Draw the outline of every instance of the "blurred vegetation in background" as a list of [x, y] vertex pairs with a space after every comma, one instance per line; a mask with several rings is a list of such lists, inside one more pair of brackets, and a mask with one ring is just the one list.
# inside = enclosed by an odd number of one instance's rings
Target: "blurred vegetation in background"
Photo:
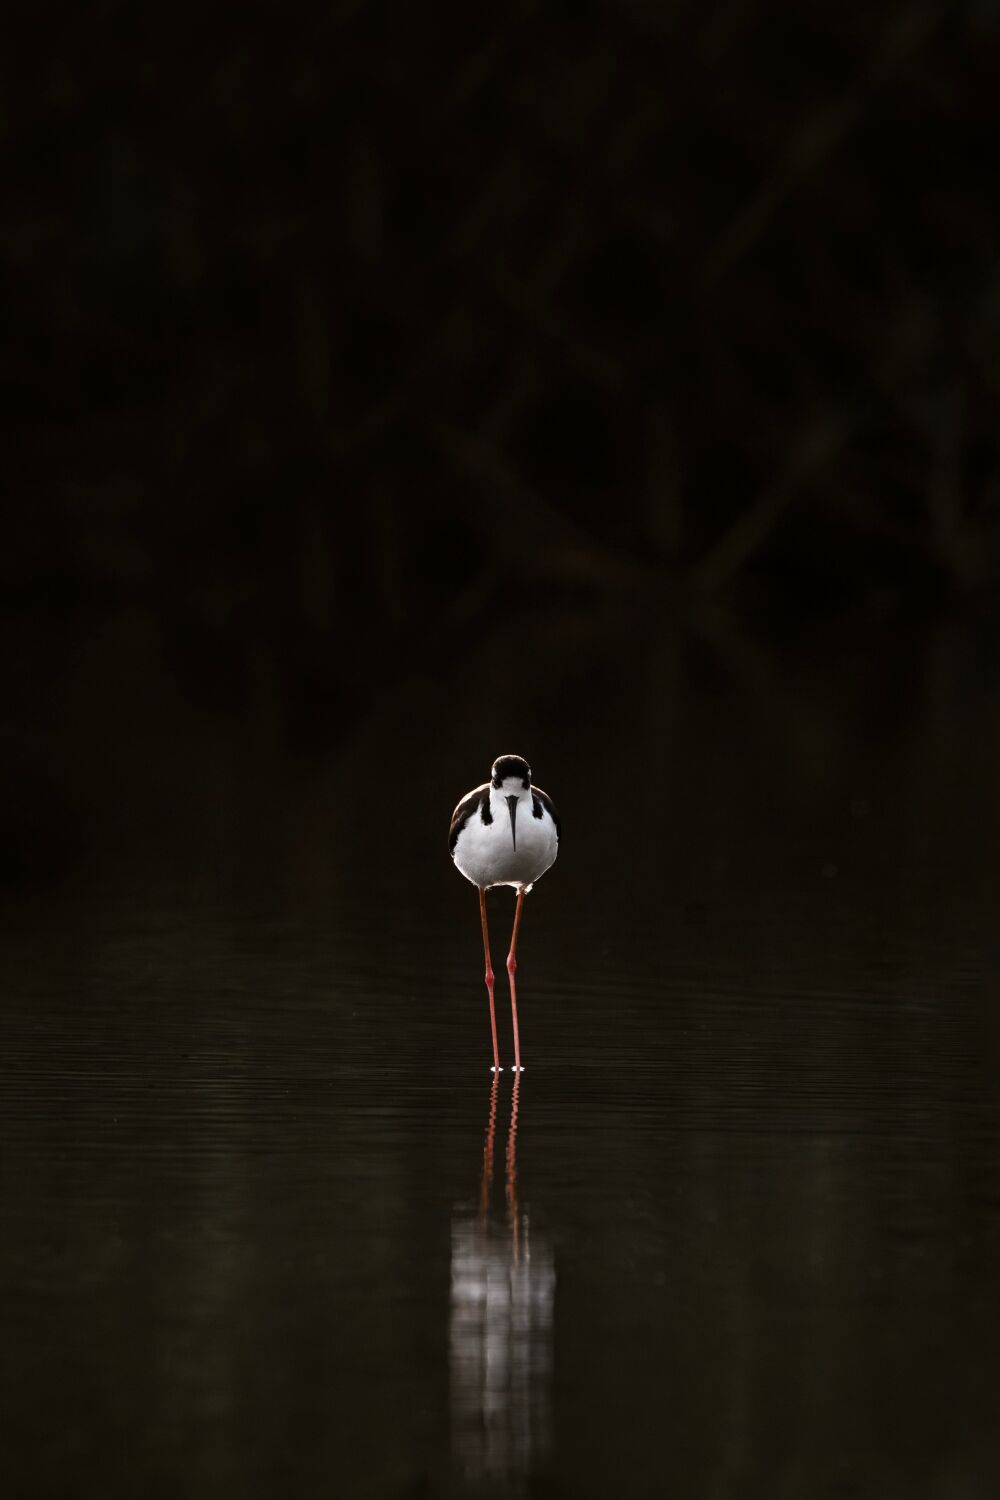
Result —
[[613, 595], [723, 610], [740, 630], [870, 618], [965, 597], [989, 601], [1000, 571], [996, 122], [997, 34], [989, 4], [910, 0], [886, 6], [646, 3], [407, 8], [354, 1], [281, 18], [271, 7], [100, 7], [24, 23], [24, 61], [8, 78], [5, 138], [9, 193], [2, 240], [8, 307], [3, 409], [10, 501], [0, 574], [19, 697], [32, 696], [41, 635], [57, 628], [60, 646], [95, 617], [142, 620], [189, 693], [239, 705], [264, 676], [331, 726], [362, 710], [369, 690], [526, 597], [582, 608]]

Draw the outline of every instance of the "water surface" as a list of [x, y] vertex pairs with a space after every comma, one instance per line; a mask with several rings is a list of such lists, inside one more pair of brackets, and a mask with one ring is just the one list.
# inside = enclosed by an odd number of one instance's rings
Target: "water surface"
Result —
[[[825, 671], [753, 662], [692, 670], [672, 637], [652, 637], [626, 659], [616, 642], [541, 645], [510, 704], [464, 704], [454, 691], [470, 671], [401, 689], [334, 757], [248, 788], [205, 755], [203, 802], [180, 809], [173, 841], [119, 843], [56, 887], [21, 893], [7, 907], [3, 952], [1, 1469], [11, 1496], [501, 1495], [994, 1496], [1000, 1487], [1000, 1115], [995, 866], [999, 713], [990, 674], [962, 641], [928, 646], [901, 675], [897, 657]], [[525, 751], [564, 815], [564, 851], [526, 904], [518, 981], [526, 1073], [493, 1084], [475, 894], [448, 865], [443, 836], [454, 799], [486, 772], [470, 758]], [[491, 896], [495, 956], [505, 950], [513, 900]], [[504, 651], [502, 639], [481, 646], [474, 679], [488, 682]], [[510, 1062], [509, 1013], [499, 984], [502, 1051]], [[454, 745], [434, 729], [450, 711]], [[600, 713], [573, 711], [585, 691]]]

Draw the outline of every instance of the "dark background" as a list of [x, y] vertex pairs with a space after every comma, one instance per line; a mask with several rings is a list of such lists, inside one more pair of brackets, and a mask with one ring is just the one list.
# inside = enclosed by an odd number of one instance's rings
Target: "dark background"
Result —
[[[166, 796], [158, 767], [178, 737], [223, 736], [239, 769], [262, 757], [331, 756], [391, 686], [462, 658], [475, 640], [526, 604], [570, 617], [632, 610], [637, 623], [667, 611], [688, 632], [828, 653], [959, 611], [993, 618], [1000, 557], [997, 427], [997, 200], [993, 157], [998, 39], [988, 4], [774, 5], [524, 5], [489, 11], [351, 4], [280, 17], [269, 7], [95, 7], [22, 17], [7, 70], [3, 265], [7, 308], [2, 416], [9, 500], [0, 555], [8, 805], [4, 864], [12, 876], [59, 877], [124, 821], [126, 840], [144, 835]], [[502, 745], [457, 746], [451, 780], [456, 796]], [[582, 711], [554, 666], [551, 687], [568, 716]], [[198, 795], [196, 748], [173, 800]], [[512, 631], [512, 657], [531, 656], [532, 639]]]
[[[3, 275], [0, 820], [0, 1488], [17, 1498], [508, 1495], [991, 1500], [1000, 1488], [1000, 1126], [996, 848], [1000, 822], [997, 15], [981, 3], [389, 6], [361, 2], [293, 12], [257, 5], [25, 9], [5, 27]], [[511, 1075], [499, 1087], [492, 1259], [475, 1262], [490, 1050], [475, 892], [449, 866], [444, 834], [453, 804], [503, 751], [523, 753], [564, 816], [559, 862], [528, 900], [521, 939], [520, 1201], [510, 1188]], [[468, 1327], [455, 1300], [455, 1265], [515, 1280], [512, 1238], [537, 1246], [536, 1323]], [[500, 1394], [477, 1383], [485, 1351], [521, 1371]], [[509, 929], [510, 892], [489, 895], [499, 975]], [[509, 1011], [499, 983], [501, 1058], [510, 1062]]]

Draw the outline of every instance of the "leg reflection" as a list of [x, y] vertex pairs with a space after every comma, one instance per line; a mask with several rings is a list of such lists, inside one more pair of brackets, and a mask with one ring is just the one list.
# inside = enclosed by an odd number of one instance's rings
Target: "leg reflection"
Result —
[[484, 1148], [480, 1193], [480, 1224], [484, 1231], [487, 1224], [492, 1183], [497, 1100], [499, 1079], [495, 1075], [491, 1087], [488, 1122]]
[[468, 1477], [500, 1477], [528, 1471], [546, 1451], [549, 1443], [553, 1308], [556, 1277], [550, 1248], [529, 1234], [528, 1215], [519, 1208], [516, 1156], [520, 1076], [515, 1074], [506, 1151], [505, 1216], [499, 1220], [491, 1210], [497, 1100], [496, 1079], [491, 1090], [477, 1214], [457, 1208], [453, 1216], [450, 1345], [452, 1429], [454, 1465]]
[[517, 1198], [516, 1146], [520, 1074], [516, 1073], [514, 1077], [511, 1105], [511, 1112], [506, 1155], [506, 1198], [508, 1214], [508, 1222], [511, 1226], [513, 1263], [518, 1266], [520, 1258], [520, 1227]]

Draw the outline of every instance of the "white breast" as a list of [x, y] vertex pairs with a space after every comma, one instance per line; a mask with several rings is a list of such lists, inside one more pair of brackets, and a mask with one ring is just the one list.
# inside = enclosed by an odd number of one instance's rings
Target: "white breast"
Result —
[[484, 823], [478, 808], [472, 813], [457, 838], [453, 854], [456, 866], [465, 877], [478, 886], [508, 885], [527, 888], [554, 863], [558, 852], [558, 839], [553, 819], [543, 805], [541, 818], [534, 817], [530, 795], [519, 803], [516, 822], [517, 836], [516, 851], [513, 845], [509, 814], [505, 804], [492, 808], [492, 822]]

